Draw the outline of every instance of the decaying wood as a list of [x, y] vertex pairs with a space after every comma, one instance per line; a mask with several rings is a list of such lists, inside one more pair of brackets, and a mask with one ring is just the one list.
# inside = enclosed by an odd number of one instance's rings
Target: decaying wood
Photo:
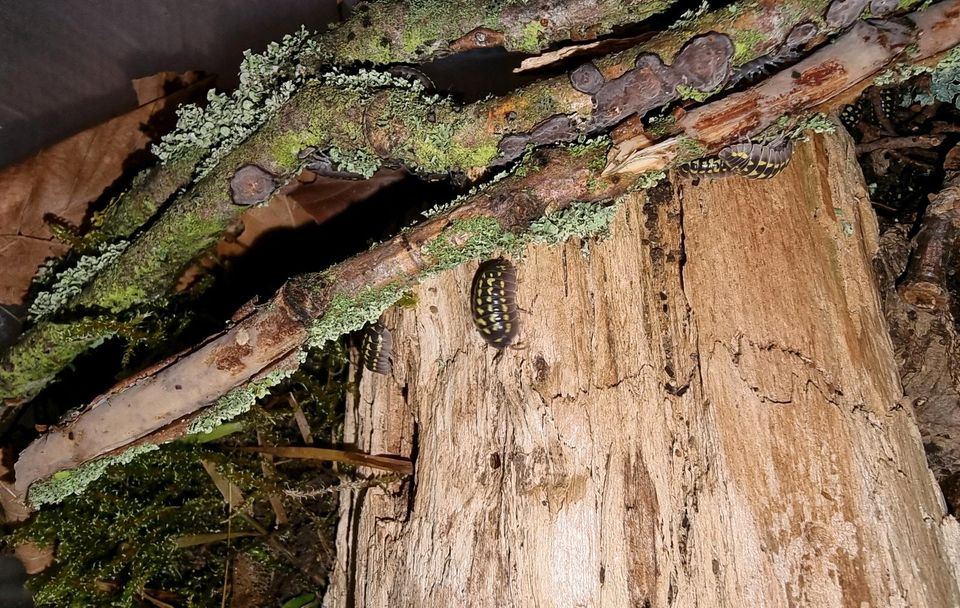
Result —
[[191, 418], [200, 410], [234, 388], [289, 363], [289, 359], [305, 339], [310, 323], [324, 314], [333, 296], [356, 297], [365, 290], [414, 284], [421, 273], [437, 263], [428, 247], [442, 233], [453, 239], [470, 237], [469, 232], [457, 233], [457, 221], [480, 216], [495, 219], [504, 231], [522, 231], [547, 210], [557, 211], [576, 201], [611, 201], [625, 191], [632, 182], [626, 178], [596, 179], [594, 166], [603, 153], [601, 148], [587, 153], [559, 149], [544, 152], [525, 175], [509, 177], [478, 193], [450, 212], [437, 215], [414, 228], [321, 274], [297, 276], [270, 302], [227, 331], [196, 348], [127, 381], [96, 400], [70, 424], [46, 433], [22, 452], [16, 468], [17, 490], [23, 499], [30, 485], [55, 473], [144, 441], [167, 441], [184, 434]]
[[[738, 61], [749, 61], [777, 49], [794, 29], [817, 21], [830, 4], [824, 0], [792, 0], [788, 2], [763, 2], [712, 11], [634, 48], [595, 60], [603, 81], [593, 93], [580, 92], [563, 76], [544, 80], [508, 95], [460, 108], [446, 101], [431, 105], [410, 90], [387, 87], [373, 95], [342, 86], [308, 86], [293, 97], [278, 114], [223, 159], [210, 173], [168, 203], [164, 213], [63, 311], [69, 322], [43, 321], [27, 333], [0, 361], [0, 398], [9, 406], [0, 411], [0, 429], [11, 422], [19, 409], [76, 357], [117, 334], [117, 323], [100, 315], [143, 316], [146, 311], [160, 309], [183, 272], [218, 241], [221, 233], [236, 222], [244, 207], [233, 204], [227, 187], [240, 167], [253, 164], [269, 172], [277, 187], [289, 181], [307, 160], [300, 153], [308, 149], [336, 148], [342, 154], [356, 154], [428, 173], [461, 172], [474, 179], [490, 169], [519, 159], [528, 147], [575, 140], [580, 135], [602, 132], [628, 118], [644, 114], [676, 99], [683, 90], [704, 92], [723, 85]], [[136, 207], [138, 195], [155, 188], [163, 196], [182, 184], [162, 170], [145, 177], [136, 190], [119, 208]], [[737, 49], [736, 41], [748, 32], [761, 31], [766, 35]], [[191, 157], [178, 161], [179, 175], [191, 172], [198, 159]], [[808, 44], [816, 44], [832, 32], [820, 29]]]
[[796, 160], [777, 178], [761, 183], [736, 178], [630, 196], [605, 242], [591, 244], [586, 257], [577, 241], [560, 248], [533, 246], [518, 264], [523, 349], [494, 354], [471, 326], [467, 295], [475, 264], [464, 265], [420, 285], [415, 308], [392, 309], [384, 320], [395, 336], [392, 376], [364, 374], [345, 429], [361, 449], [416, 456], [414, 481], [343, 493], [338, 541], [338, 563], [324, 606], [771, 606], [952, 606], [960, 603], [957, 521], [947, 514], [925, 463], [911, 408], [904, 402], [869, 263], [877, 247], [876, 223], [849, 140], [829, 136], [798, 147]]
[[940, 484], [947, 502], [955, 513], [960, 511], [960, 400], [960, 387], [955, 371], [960, 368], [960, 342], [956, 322], [956, 304], [950, 296], [954, 282], [960, 223], [957, 212], [960, 195], [960, 175], [954, 173], [942, 191], [933, 198], [925, 214], [919, 233], [911, 241], [904, 226], [894, 226], [884, 233], [876, 266], [883, 297], [884, 310], [891, 333], [906, 398], [913, 405], [930, 466]]
[[917, 62], [936, 56], [960, 43], [960, 0], [947, 0], [909, 16], [909, 25], [897, 20], [877, 20], [856, 23], [850, 32], [792, 67], [784, 70], [748, 90], [728, 96], [687, 113], [676, 121], [671, 130], [675, 136], [648, 147], [648, 138], [624, 142], [613, 152], [605, 173], [654, 171], [668, 167], [679, 158], [683, 161], [684, 145], [692, 138], [703, 152], [711, 152], [764, 130], [784, 115], [793, 116], [816, 107], [822, 108], [825, 103], [874, 75], [901, 55], [907, 47], [916, 44], [909, 60]]

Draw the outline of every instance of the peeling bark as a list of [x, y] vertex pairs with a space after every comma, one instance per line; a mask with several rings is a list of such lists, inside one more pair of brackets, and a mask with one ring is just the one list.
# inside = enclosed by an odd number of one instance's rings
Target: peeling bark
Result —
[[920, 12], [912, 13], [908, 24], [892, 20], [874, 20], [859, 23], [836, 41], [795, 65], [751, 88], [697, 108], [679, 118], [671, 129], [671, 135], [682, 134], [651, 145], [649, 139], [639, 138], [621, 143], [620, 149], [613, 152], [606, 173], [660, 170], [683, 158], [686, 140], [695, 139], [698, 150], [709, 153], [762, 131], [784, 115], [791, 116], [816, 108], [823, 109], [826, 103], [874, 75], [901, 55], [904, 49], [915, 43], [916, 49], [909, 60], [919, 62], [937, 55], [960, 43], [960, 1], [946, 0]]

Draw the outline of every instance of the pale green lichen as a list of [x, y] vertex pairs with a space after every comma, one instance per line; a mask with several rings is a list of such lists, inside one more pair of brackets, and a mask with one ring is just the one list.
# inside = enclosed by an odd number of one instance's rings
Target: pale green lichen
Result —
[[707, 0], [703, 0], [700, 6], [695, 9], [690, 9], [681, 14], [677, 20], [668, 27], [668, 30], [676, 31], [677, 30], [683, 30], [694, 24], [698, 19], [708, 12], [710, 7]]
[[[186, 431], [186, 436], [201, 435], [210, 433], [221, 424], [249, 411], [258, 400], [269, 394], [271, 389], [290, 377], [297, 370], [294, 368], [273, 371], [260, 379], [253, 380], [242, 386], [235, 388], [224, 395], [198, 416], [192, 420]], [[302, 351], [298, 360], [302, 363], [304, 354]]]
[[178, 123], [176, 129], [162, 138], [160, 144], [153, 146], [153, 151], [165, 164], [197, 149], [208, 150], [207, 155], [197, 167], [197, 178], [204, 176], [228, 153], [260, 126], [283, 105], [310, 75], [302, 63], [302, 58], [316, 53], [316, 44], [313, 39], [313, 33], [302, 27], [297, 33], [287, 35], [279, 42], [271, 42], [263, 53], [256, 54], [246, 50], [240, 68], [240, 85], [230, 94], [221, 94], [211, 90], [208, 94], [206, 106], [202, 108], [193, 104], [182, 105], [178, 110]]
[[618, 206], [599, 202], [575, 202], [567, 208], [557, 212], [547, 214], [531, 224], [525, 238], [527, 242], [542, 243], [559, 243], [576, 236], [585, 238], [605, 236], [608, 232], [610, 223], [615, 215]]
[[516, 234], [503, 230], [496, 219], [488, 216], [479, 216], [455, 221], [439, 235], [423, 247], [424, 253], [436, 262], [427, 270], [427, 274], [434, 274], [443, 270], [455, 267], [470, 260], [487, 257], [498, 251], [518, 253], [523, 244]]
[[960, 109], [960, 46], [958, 46], [939, 62], [933, 72], [931, 79], [931, 92], [936, 99], [946, 103], [954, 104]]
[[99, 254], [81, 256], [74, 265], [58, 273], [51, 280], [49, 267], [45, 269], [42, 275], [38, 275], [38, 281], [49, 281], [51, 284], [48, 290], [38, 293], [29, 310], [29, 317], [33, 320], [38, 320], [57, 312], [81, 292], [85, 285], [104, 268], [113, 263], [126, 249], [129, 244], [126, 240], [103, 245], [99, 249]]
[[632, 190], [646, 190], [654, 187], [667, 177], [666, 171], [652, 171], [641, 173], [637, 178], [631, 189]]
[[365, 325], [376, 321], [386, 309], [403, 298], [408, 288], [398, 284], [393, 284], [380, 288], [364, 288], [354, 297], [338, 294], [332, 298], [325, 314], [311, 326], [306, 345], [311, 348], [321, 347], [329, 341], [334, 340], [347, 333], [361, 329]]
[[885, 86], [902, 83], [916, 76], [933, 72], [933, 68], [927, 66], [908, 64], [910, 63], [900, 63], [884, 71], [874, 78], [873, 84], [877, 86]]
[[55, 504], [72, 495], [78, 495], [84, 491], [88, 485], [100, 477], [110, 466], [127, 464], [140, 455], [159, 449], [157, 445], [145, 443], [130, 448], [118, 455], [103, 457], [83, 464], [73, 470], [58, 472], [48, 479], [36, 483], [31, 486], [28, 493], [28, 500], [35, 508], [45, 504]]

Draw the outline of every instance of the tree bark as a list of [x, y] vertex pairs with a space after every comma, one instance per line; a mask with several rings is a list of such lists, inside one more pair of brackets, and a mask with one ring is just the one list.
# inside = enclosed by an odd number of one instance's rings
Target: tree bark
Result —
[[960, 604], [957, 521], [948, 515], [925, 462], [911, 407], [903, 396], [870, 265], [877, 246], [877, 228], [849, 138], [833, 135], [802, 145], [783, 174], [764, 183], [735, 178], [633, 194], [614, 222], [610, 239], [589, 245], [531, 246], [518, 262], [522, 349], [495, 355], [472, 328], [467, 300], [474, 263], [442, 274], [418, 287], [416, 307], [392, 309], [384, 320], [395, 338], [392, 376], [363, 374], [347, 414], [346, 436], [365, 451], [407, 454], [416, 462], [414, 479], [391, 486], [343, 493], [337, 564], [325, 606], [749, 606], [951, 606]]

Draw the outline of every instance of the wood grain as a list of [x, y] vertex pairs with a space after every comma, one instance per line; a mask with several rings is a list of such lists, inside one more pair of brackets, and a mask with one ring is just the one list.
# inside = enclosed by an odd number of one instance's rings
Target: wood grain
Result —
[[498, 359], [471, 327], [467, 296], [475, 264], [465, 265], [421, 285], [416, 307], [390, 311], [385, 321], [395, 337], [393, 376], [364, 374], [347, 416], [346, 437], [364, 451], [410, 455], [416, 460], [414, 481], [344, 494], [338, 541], [338, 564], [325, 606], [915, 606], [957, 606], [957, 522], [947, 514], [925, 462], [911, 409], [900, 401], [902, 392], [870, 265], [878, 234], [850, 141], [831, 138], [805, 144], [783, 174], [762, 184], [739, 178], [633, 194], [620, 211], [607, 241], [591, 244], [586, 258], [578, 241], [559, 247], [531, 247], [517, 264], [524, 350], [508, 350]]

